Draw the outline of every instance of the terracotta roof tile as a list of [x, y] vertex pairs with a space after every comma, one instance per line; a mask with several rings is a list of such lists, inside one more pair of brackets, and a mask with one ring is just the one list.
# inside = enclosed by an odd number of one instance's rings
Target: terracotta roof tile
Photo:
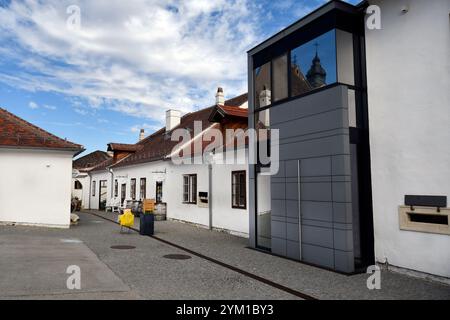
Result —
[[0, 146], [6, 147], [21, 148], [57, 149], [74, 151], [78, 153], [82, 152], [84, 150], [82, 146], [60, 138], [26, 121], [18, 117], [4, 109], [0, 108]]
[[107, 153], [103, 151], [97, 150], [73, 161], [73, 168], [76, 169], [87, 169], [92, 168], [98, 165], [111, 158], [111, 156]]

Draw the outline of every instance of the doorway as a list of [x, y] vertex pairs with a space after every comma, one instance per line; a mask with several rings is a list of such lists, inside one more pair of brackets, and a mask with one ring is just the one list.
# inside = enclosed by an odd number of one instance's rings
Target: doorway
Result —
[[162, 202], [163, 190], [163, 182], [161, 181], [157, 181], [156, 184], [156, 203], [160, 203]]
[[105, 210], [106, 206], [107, 198], [107, 181], [105, 180], [101, 180], [99, 184], [99, 210]]

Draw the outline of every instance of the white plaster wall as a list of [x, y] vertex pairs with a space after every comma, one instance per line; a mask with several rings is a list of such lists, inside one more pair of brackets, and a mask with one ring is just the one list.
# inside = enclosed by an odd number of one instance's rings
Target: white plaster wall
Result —
[[[156, 181], [163, 181], [163, 195], [162, 200], [167, 203], [167, 217], [170, 218], [207, 226], [209, 225], [209, 208], [200, 207], [196, 204], [183, 204], [183, 174], [197, 174], [197, 192], [209, 192], [208, 165], [175, 165], [170, 161], [158, 161], [113, 169], [114, 179], [118, 179], [119, 185], [119, 198], [122, 183], [126, 183], [126, 200], [130, 200], [130, 180], [136, 177], [136, 198], [140, 200], [140, 178], [147, 178], [146, 198], [156, 198]], [[245, 153], [241, 153], [238, 161], [245, 164], [221, 165], [217, 164], [213, 166], [213, 227], [231, 231], [242, 236], [247, 236], [249, 232], [249, 226], [248, 209], [233, 209], [231, 203], [231, 171], [247, 170]], [[91, 209], [98, 209], [98, 189], [100, 180], [108, 180], [108, 205], [112, 197], [111, 189], [114, 186], [110, 183], [111, 175], [106, 171], [91, 173], [91, 181], [96, 181], [96, 197], [91, 196]], [[89, 189], [91, 193], [92, 184]]]
[[[386, 260], [393, 265], [441, 276], [450, 277], [450, 236], [399, 230], [398, 206], [404, 204], [404, 194], [435, 195], [444, 195], [450, 198], [450, 98], [450, 27], [449, 23], [450, 1], [446, 0], [425, 1], [421, 0], [405, 0], [391, 1], [375, 0], [369, 2], [381, 6], [382, 30], [366, 30], [369, 112], [373, 197], [376, 260], [382, 262]], [[405, 5], [409, 5], [409, 12], [401, 15], [401, 8]]]
[[[246, 164], [247, 155], [240, 154], [237, 159], [238, 159], [237, 163], [245, 163], [243, 164], [234, 164], [230, 165], [224, 164], [217, 164], [213, 165], [212, 175], [213, 185], [213, 227], [223, 229], [234, 231], [243, 236], [248, 237], [249, 231], [249, 212], [248, 214], [249, 185], [248, 164]], [[246, 170], [246, 190], [247, 204], [246, 209], [240, 209], [232, 208], [232, 171], [241, 171]]]
[[140, 178], [146, 178], [146, 199], [156, 199], [156, 181], [163, 181], [163, 193], [162, 202], [166, 201], [166, 184], [167, 174], [161, 173], [166, 171], [167, 163], [160, 161], [153, 162], [130, 166], [117, 168], [113, 169], [114, 179], [118, 179], [119, 185], [119, 192], [118, 194], [119, 200], [121, 195], [121, 185], [126, 182], [126, 200], [131, 200], [130, 193], [130, 180], [134, 178], [136, 179], [136, 199], [140, 199]]
[[209, 209], [200, 207], [196, 204], [189, 204], [183, 203], [183, 175], [188, 174], [197, 174], [197, 192], [208, 192], [208, 165], [174, 165], [170, 163], [168, 170], [169, 174], [169, 177], [167, 185], [167, 199], [166, 197], [168, 218], [177, 219], [207, 226], [209, 225]]
[[70, 222], [70, 212], [72, 169], [72, 152], [17, 149], [0, 149], [0, 222], [38, 225], [69, 228]]
[[[89, 203], [89, 196], [90, 178], [87, 174], [83, 173], [79, 176], [75, 178], [72, 178], [72, 197], [78, 197], [82, 202], [82, 208], [84, 209], [88, 209]], [[81, 190], [77, 190], [73, 187], [75, 187], [75, 181], [79, 181], [82, 185], [82, 189]]]
[[[111, 197], [111, 175], [108, 171], [104, 170], [100, 171], [97, 171], [90, 174], [91, 178], [90, 180], [89, 193], [90, 197], [88, 205], [90, 209], [98, 210], [99, 208], [99, 201], [100, 181], [105, 180], [107, 181], [107, 205], [109, 204]], [[96, 182], [95, 185], [95, 195], [93, 196], [92, 192], [93, 188], [93, 184], [94, 180]]]

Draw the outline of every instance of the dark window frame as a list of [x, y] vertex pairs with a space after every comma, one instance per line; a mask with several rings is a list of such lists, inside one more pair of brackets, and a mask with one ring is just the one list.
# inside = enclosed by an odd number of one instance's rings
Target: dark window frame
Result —
[[[197, 174], [184, 174], [183, 177], [183, 203], [186, 204], [197, 204]], [[185, 181], [186, 177], [188, 182], [187, 187], [188, 187], [187, 191], [187, 195], [188, 195], [187, 199], [185, 198], [186, 194], [185, 189], [186, 184]]]
[[131, 180], [130, 178], [130, 197], [132, 200], [136, 200], [136, 178], [132, 178]]
[[92, 196], [95, 197], [96, 195], [96, 183], [95, 179], [92, 183]]
[[77, 190], [82, 190], [82, 185], [80, 181], [76, 180], [75, 179], [74, 185], [74, 189]]
[[147, 179], [145, 178], [140, 178], [140, 200], [142, 200], [146, 198], [146, 185]]
[[[231, 174], [231, 205], [233, 209], [247, 209], [247, 192], [246, 188], [247, 182], [246, 171], [244, 170], [240, 170], [238, 171], [232, 171]], [[244, 178], [243, 189], [241, 182], [240, 177], [243, 176]], [[242, 190], [243, 192], [243, 204], [239, 203], [242, 198]], [[237, 176], [237, 182], [235, 185], [234, 181], [234, 177]], [[235, 190], [235, 186], [238, 186], [238, 191], [236, 194]], [[237, 198], [236, 197], [238, 205], [235, 205], [235, 195]]]
[[117, 198], [118, 196], [119, 191], [118, 188], [119, 188], [118, 179], [115, 179], [114, 186], [114, 197]]

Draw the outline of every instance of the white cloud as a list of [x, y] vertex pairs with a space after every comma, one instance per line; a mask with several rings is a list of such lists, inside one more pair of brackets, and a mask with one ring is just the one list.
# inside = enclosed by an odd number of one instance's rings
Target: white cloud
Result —
[[50, 105], [43, 105], [43, 107], [49, 110], [55, 110], [58, 108], [56, 106]]
[[37, 109], [39, 108], [38, 104], [32, 101], [29, 102], [29, 107], [32, 109]]
[[[10, 44], [2, 55], [20, 67], [20, 72], [0, 73], [0, 81], [31, 91], [46, 91], [60, 93], [82, 99], [92, 108], [106, 108], [132, 115], [162, 121], [165, 109], [176, 107], [186, 112], [213, 104], [216, 86], [223, 85], [227, 96], [236, 95], [246, 91], [247, 65], [246, 50], [258, 42], [257, 29], [257, 7], [245, 0], [144, 0], [124, 1], [118, 0], [74, 1], [48, 0], [44, 2], [36, 0], [12, 1], [9, 7], [0, 7], [0, 45]], [[66, 7], [74, 3], [81, 7], [81, 28], [78, 32], [66, 29]], [[87, 115], [87, 110], [74, 107], [76, 112]]]

